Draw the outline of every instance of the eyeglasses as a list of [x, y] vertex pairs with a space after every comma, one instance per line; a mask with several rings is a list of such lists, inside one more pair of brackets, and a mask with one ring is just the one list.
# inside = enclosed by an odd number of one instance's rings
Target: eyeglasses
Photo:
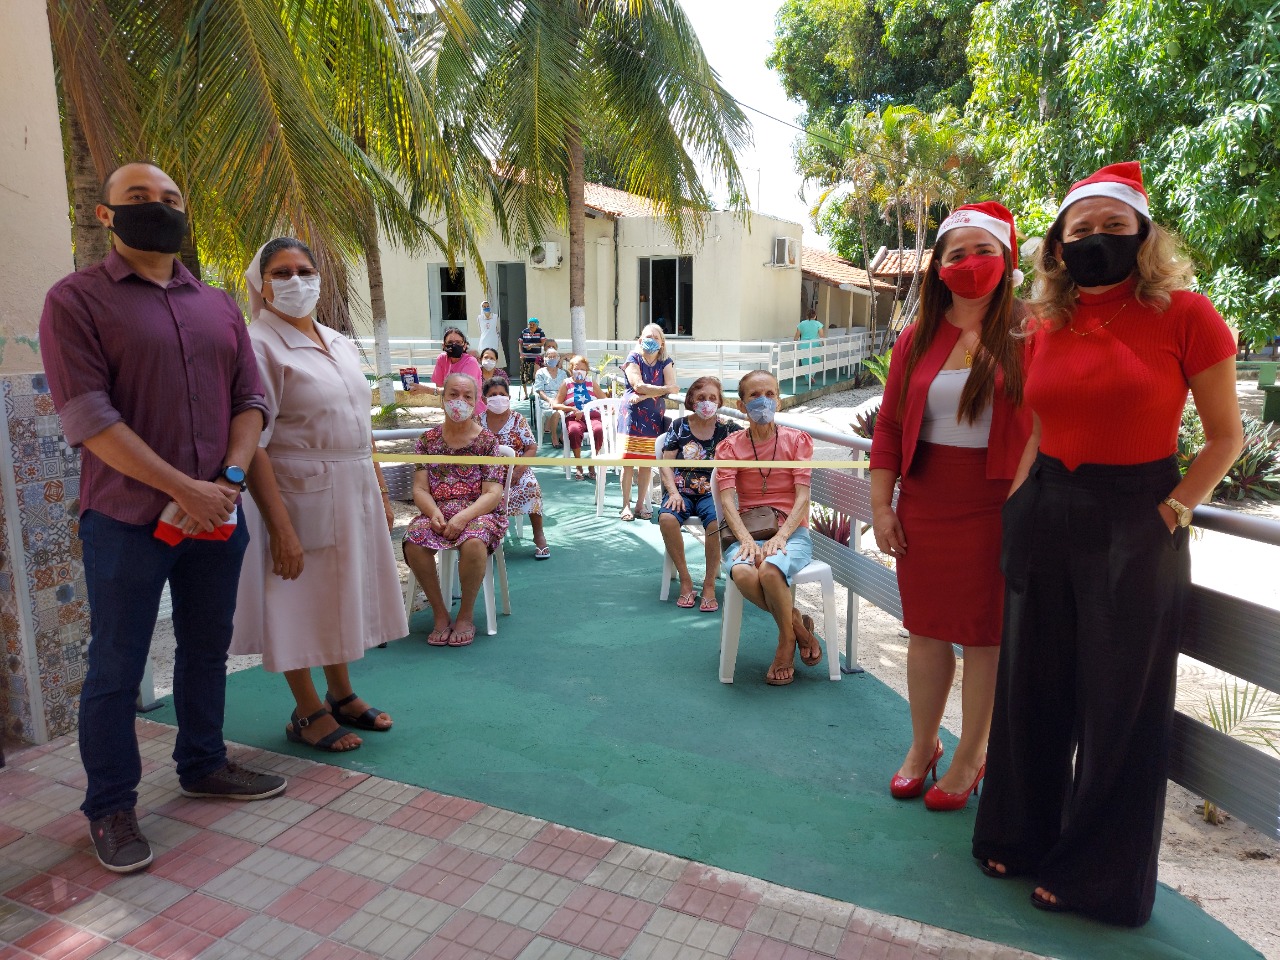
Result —
[[313, 268], [301, 268], [295, 271], [287, 268], [278, 268], [272, 270], [266, 275], [266, 279], [275, 280], [288, 280], [295, 276], [307, 278], [318, 276], [318, 271]]

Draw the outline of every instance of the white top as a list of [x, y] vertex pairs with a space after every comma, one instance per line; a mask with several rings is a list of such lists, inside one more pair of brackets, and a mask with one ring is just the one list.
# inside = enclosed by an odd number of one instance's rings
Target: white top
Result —
[[478, 342], [476, 348], [478, 353], [488, 348], [501, 352], [498, 330], [499, 320], [497, 313], [491, 310], [487, 318], [482, 309], [477, 316], [478, 332]]
[[959, 370], [944, 370], [939, 372], [930, 386], [920, 433], [920, 442], [966, 448], [984, 448], [988, 446], [992, 417], [992, 404], [988, 405], [971, 425], [967, 420], [956, 421], [960, 399], [970, 372], [967, 368]]

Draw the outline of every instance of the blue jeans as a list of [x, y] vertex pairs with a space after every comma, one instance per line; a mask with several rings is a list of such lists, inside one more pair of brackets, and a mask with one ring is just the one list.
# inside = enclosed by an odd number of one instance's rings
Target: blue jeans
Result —
[[142, 766], [134, 727], [136, 696], [143, 677], [164, 583], [170, 583], [176, 644], [173, 699], [178, 728], [173, 756], [180, 781], [186, 786], [226, 765], [226, 749], [222, 736], [227, 658], [241, 564], [249, 538], [241, 512], [237, 529], [228, 541], [186, 540], [172, 548], [153, 537], [154, 524], [129, 525], [95, 511], [86, 511], [79, 522], [92, 627], [87, 672], [81, 695], [79, 721], [80, 752], [87, 777], [86, 798], [81, 808], [90, 820], [135, 807]]

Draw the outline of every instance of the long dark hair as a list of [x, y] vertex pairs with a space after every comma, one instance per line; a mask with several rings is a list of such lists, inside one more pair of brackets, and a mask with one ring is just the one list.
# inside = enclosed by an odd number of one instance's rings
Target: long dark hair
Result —
[[[1002, 370], [1004, 395], [1016, 406], [1022, 403], [1024, 375], [1022, 360], [1023, 341], [1014, 337], [1018, 323], [1015, 318], [1012, 272], [1016, 265], [1011, 252], [1001, 246], [1005, 262], [1004, 275], [990, 301], [982, 322], [979, 344], [959, 403], [957, 422], [963, 419], [972, 424], [991, 403], [994, 395], [997, 370]], [[947, 248], [946, 233], [936, 245], [922, 286], [920, 310], [907, 360], [899, 404], [904, 403], [911, 374], [929, 348], [952, 302], [952, 293], [942, 281], [938, 272]]]

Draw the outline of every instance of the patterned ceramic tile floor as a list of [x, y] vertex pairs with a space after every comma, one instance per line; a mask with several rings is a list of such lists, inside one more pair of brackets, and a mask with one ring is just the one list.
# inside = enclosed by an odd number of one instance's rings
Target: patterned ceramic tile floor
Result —
[[286, 797], [246, 804], [181, 798], [169, 761], [174, 728], [138, 720], [145, 769], [138, 815], [156, 855], [148, 871], [123, 877], [100, 869], [90, 850], [85, 821], [78, 810], [83, 782], [76, 743], [71, 737], [16, 753], [0, 777], [0, 960], [259, 958], [274, 960], [588, 960], [592, 958], [778, 960], [910, 960], [914, 958], [1029, 958], [1030, 954], [559, 826], [534, 818], [331, 766], [262, 751], [232, 748], [236, 759], [291, 778]]

